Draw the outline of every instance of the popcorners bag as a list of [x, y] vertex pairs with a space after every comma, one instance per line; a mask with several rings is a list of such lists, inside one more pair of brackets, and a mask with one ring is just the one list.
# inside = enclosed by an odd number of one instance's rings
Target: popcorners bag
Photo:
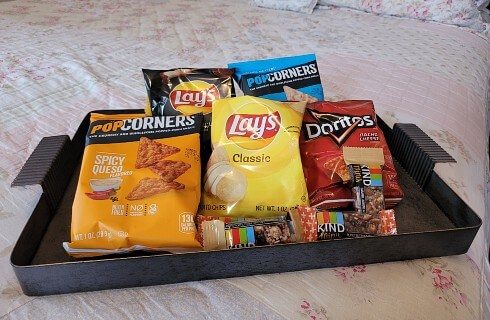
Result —
[[324, 100], [323, 90], [315, 54], [302, 55], [261, 60], [237, 62], [228, 64], [228, 67], [235, 69], [234, 77], [245, 95], [260, 97], [280, 101], [303, 101], [312, 102]]
[[286, 214], [291, 207], [308, 203], [307, 191], [302, 170], [298, 142], [303, 114], [306, 102], [280, 102], [248, 96], [217, 100], [212, 106], [220, 112], [213, 112], [213, 124], [211, 133], [213, 152], [208, 162], [204, 180], [204, 190], [200, 210], [206, 215], [262, 218]]
[[172, 251], [195, 250], [201, 247], [195, 238], [195, 228], [194, 219], [200, 199], [200, 157], [199, 136], [202, 120], [202, 114], [183, 116], [147, 117], [125, 114], [113, 115], [92, 114], [82, 162], [80, 175], [72, 209], [71, 242], [62, 244], [70, 255], [77, 257], [84, 257], [126, 252], [139, 249]]

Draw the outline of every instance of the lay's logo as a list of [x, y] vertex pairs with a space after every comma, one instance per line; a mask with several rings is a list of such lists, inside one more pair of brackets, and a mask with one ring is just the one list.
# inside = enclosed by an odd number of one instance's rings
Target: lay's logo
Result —
[[226, 133], [228, 138], [233, 137], [231, 136], [247, 137], [253, 140], [264, 138], [264, 139], [274, 137], [277, 133], [279, 129], [281, 121], [280, 115], [278, 111], [277, 111], [272, 114], [255, 115], [251, 114], [234, 114], [228, 118], [226, 125]]
[[180, 83], [171, 92], [169, 98], [170, 98], [170, 102], [173, 108], [185, 114], [191, 114], [200, 112], [207, 113], [211, 112], [212, 105], [213, 101], [221, 98], [219, 90], [214, 84], [210, 84], [204, 81], [198, 80]]
[[271, 114], [233, 114], [227, 119], [226, 126], [226, 134], [227, 138], [233, 141], [242, 147], [249, 149], [259, 149], [268, 145], [273, 139], [279, 131], [281, 124], [281, 117], [278, 111]]

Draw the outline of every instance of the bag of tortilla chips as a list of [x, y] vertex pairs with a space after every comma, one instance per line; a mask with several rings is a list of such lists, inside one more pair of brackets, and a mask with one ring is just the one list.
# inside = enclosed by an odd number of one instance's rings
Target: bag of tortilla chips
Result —
[[202, 120], [202, 114], [184, 116], [144, 117], [128, 114], [108, 115], [92, 114], [91, 121], [87, 135], [80, 175], [72, 209], [71, 242], [63, 244], [66, 251], [71, 255], [77, 257], [95, 256], [139, 250], [158, 250], [171, 251], [192, 250], [200, 247], [195, 237], [195, 228], [194, 219], [200, 199], [200, 155], [199, 136]]
[[239, 85], [244, 94], [264, 98], [281, 101], [307, 101], [308, 103], [323, 100], [324, 96], [318, 67], [315, 54], [308, 54], [304, 55], [249, 61], [237, 62], [228, 64], [228, 68], [233, 68], [235, 71], [233, 76]]

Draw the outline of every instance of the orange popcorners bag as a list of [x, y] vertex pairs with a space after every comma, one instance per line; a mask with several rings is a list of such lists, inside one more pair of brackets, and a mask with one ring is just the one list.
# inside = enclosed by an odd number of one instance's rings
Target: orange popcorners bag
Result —
[[202, 115], [146, 117], [132, 114], [105, 115], [93, 114], [87, 135], [80, 175], [72, 209], [71, 242], [62, 244], [70, 255], [77, 257], [95, 256], [139, 250], [187, 251], [195, 250], [201, 246], [196, 239], [194, 219], [200, 199], [200, 145], [199, 134], [202, 122]]

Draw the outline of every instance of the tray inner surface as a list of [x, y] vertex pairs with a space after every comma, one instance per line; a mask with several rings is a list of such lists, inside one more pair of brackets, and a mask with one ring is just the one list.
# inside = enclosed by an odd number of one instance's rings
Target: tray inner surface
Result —
[[[399, 181], [405, 194], [404, 199], [395, 209], [397, 223], [398, 233], [406, 233], [434, 231], [455, 228], [455, 225], [451, 221], [437, 206], [430, 198], [398, 164], [397, 169], [399, 176]], [[62, 242], [69, 241], [70, 237], [71, 209], [77, 184], [80, 166], [78, 166], [77, 171], [74, 173], [63, 198], [45, 233], [31, 262], [31, 265], [35, 265], [75, 261], [66, 253], [62, 247]], [[148, 255], [151, 253], [134, 253], [130, 256], [141, 255]], [[119, 255], [122, 257], [127, 255]]]

